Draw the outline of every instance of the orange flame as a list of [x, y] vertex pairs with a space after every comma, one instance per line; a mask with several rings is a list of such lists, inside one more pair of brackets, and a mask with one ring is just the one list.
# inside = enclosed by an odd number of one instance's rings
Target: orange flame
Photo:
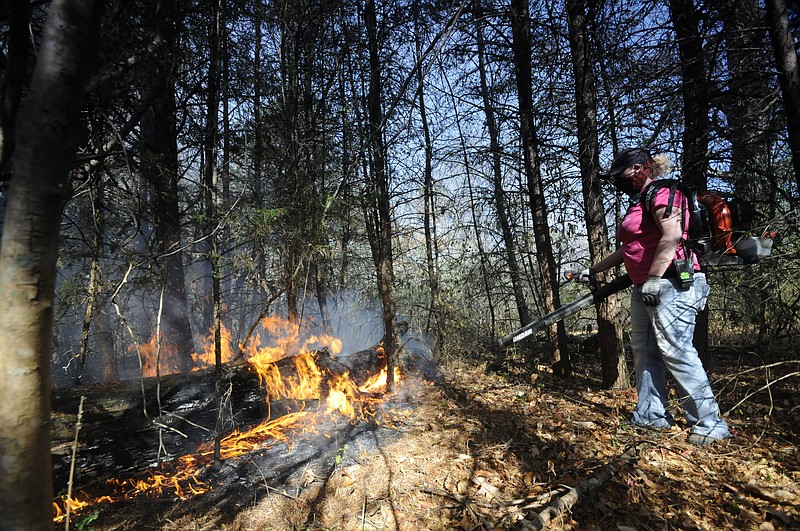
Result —
[[[388, 378], [388, 372], [385, 366], [379, 373], [371, 377], [360, 386], [359, 390], [366, 393], [369, 392], [374, 392], [382, 389], [386, 387]], [[399, 382], [401, 378], [401, 372], [399, 367], [394, 367], [394, 381]]]
[[[214, 330], [212, 327], [204, 341], [203, 351], [192, 354], [195, 369], [201, 369], [215, 365], [215, 353]], [[232, 337], [230, 331], [221, 323], [220, 332], [221, 359], [222, 363], [228, 363], [233, 360], [235, 353], [232, 347]]]
[[141, 372], [144, 377], [152, 377], [157, 375], [157, 365], [159, 374], [170, 374], [179, 371], [179, 365], [177, 357], [177, 351], [170, 343], [166, 341], [163, 332], [160, 336], [154, 333], [148, 341], [149, 342], [136, 346], [129, 347], [129, 351], [137, 351], [141, 362]]
[[[329, 335], [315, 335], [302, 333], [296, 324], [277, 317], [266, 317], [261, 323], [263, 330], [255, 335], [244, 352], [248, 361], [255, 369], [267, 393], [267, 399], [282, 398], [297, 400], [320, 399], [325, 396], [325, 414], [340, 414], [353, 420], [365, 415], [364, 404], [368, 393], [374, 393], [386, 385], [386, 368], [359, 387], [353, 382], [347, 373], [341, 375], [327, 374], [318, 365], [312, 349], [324, 349], [334, 355], [341, 351], [342, 341]], [[66, 517], [66, 505], [74, 515], [92, 504], [129, 499], [142, 494], [152, 497], [161, 496], [166, 490], [183, 500], [206, 492], [211, 487], [198, 478], [202, 470], [213, 461], [213, 442], [200, 444], [196, 453], [180, 457], [172, 463], [173, 472], [148, 472], [144, 477], [108, 480], [106, 484], [114, 489], [114, 495], [105, 495], [92, 499], [87, 494], [79, 493], [85, 499], [71, 498], [60, 498], [54, 502], [55, 523], [62, 522]], [[276, 441], [288, 442], [288, 432], [311, 424], [315, 417], [311, 412], [301, 411], [287, 414], [273, 420], [268, 419], [246, 432], [235, 430], [220, 441], [221, 459], [230, 459], [268, 446]], [[163, 344], [159, 346], [154, 333], [148, 343], [140, 346], [145, 376], [155, 374], [155, 360], [158, 352], [160, 372], [165, 374], [177, 366], [172, 351]], [[213, 330], [207, 339], [202, 352], [192, 355], [197, 368], [213, 364], [214, 356]], [[224, 361], [232, 360], [234, 356], [230, 331], [223, 327], [222, 336], [222, 352]], [[395, 367], [395, 380], [400, 381], [400, 371]], [[291, 361], [278, 362], [289, 355], [293, 355]], [[383, 348], [377, 347], [378, 357], [383, 356]]]

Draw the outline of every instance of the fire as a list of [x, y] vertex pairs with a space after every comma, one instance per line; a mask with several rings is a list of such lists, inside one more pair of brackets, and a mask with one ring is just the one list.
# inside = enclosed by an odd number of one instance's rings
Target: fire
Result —
[[[325, 334], [310, 334], [305, 332], [296, 324], [277, 316], [267, 316], [260, 322], [261, 330], [257, 331], [245, 347], [239, 345], [247, 359], [254, 363], [266, 364], [271, 363], [289, 355], [319, 349], [325, 349], [334, 355], [341, 353], [342, 341], [338, 338]], [[163, 375], [178, 372], [180, 365], [176, 348], [167, 341], [163, 333], [159, 336], [154, 333], [146, 343], [130, 347], [130, 351], [136, 351], [141, 358], [143, 377], [156, 376], [156, 360], [158, 360], [159, 373]], [[191, 355], [195, 371], [215, 364], [214, 330], [210, 329], [205, 339], [201, 350]], [[226, 363], [233, 361], [237, 354], [231, 332], [223, 323], [220, 328], [221, 342], [221, 362]]]
[[[204, 341], [204, 347], [202, 351], [197, 353], [192, 354], [195, 370], [215, 365], [215, 353], [214, 330], [212, 327], [209, 332]], [[232, 337], [230, 331], [222, 324], [220, 328], [221, 360], [224, 363], [229, 363], [234, 359], [235, 353], [232, 347]]]
[[177, 350], [169, 342], [165, 341], [164, 334], [160, 333], [160, 340], [158, 334], [154, 333], [147, 343], [129, 347], [129, 351], [136, 351], [140, 359], [141, 365], [141, 372], [144, 377], [152, 377], [157, 375], [157, 367], [159, 373], [163, 375], [178, 372], [179, 363], [177, 357]]
[[322, 373], [315, 362], [313, 354], [307, 352], [294, 357], [293, 364], [296, 370], [296, 375], [283, 376], [275, 360], [271, 360], [266, 356], [259, 356], [251, 357], [248, 361], [256, 370], [261, 383], [265, 386], [268, 397], [277, 398], [286, 398], [300, 400], [319, 398], [319, 391], [322, 380]]
[[356, 417], [356, 412], [353, 404], [358, 400], [359, 390], [349, 377], [349, 372], [332, 378], [329, 382], [329, 390], [326, 401], [326, 413], [332, 413], [337, 411], [341, 414], [352, 419]]
[[[242, 455], [265, 447], [265, 441], [286, 441], [289, 430], [297, 428], [309, 417], [310, 413], [301, 411], [284, 415], [276, 419], [266, 421], [245, 432], [236, 430], [221, 440], [221, 459], [228, 459]], [[213, 452], [213, 443], [203, 443], [198, 450], [201, 456], [211, 459]]]
[[[383, 388], [386, 387], [388, 378], [388, 372], [385, 366], [379, 373], [371, 377], [363, 384], [358, 388], [363, 392], [374, 392]], [[399, 367], [394, 367], [394, 381], [397, 382], [401, 380], [401, 372]]]
[[[369, 413], [364, 409], [368, 399], [374, 400], [374, 393], [386, 386], [387, 372], [385, 368], [358, 387], [348, 374], [333, 374], [318, 364], [319, 357], [339, 354], [342, 347], [342, 341], [332, 336], [303, 333], [296, 324], [277, 317], [267, 317], [261, 322], [262, 330], [255, 334], [243, 352], [248, 363], [253, 366], [266, 390], [267, 399], [318, 400], [322, 402], [319, 412], [328, 415], [341, 415], [351, 419], [362, 418]], [[149, 497], [159, 497], [167, 493], [183, 500], [206, 492], [211, 487], [198, 477], [213, 460], [213, 442], [207, 442], [200, 445], [195, 453], [183, 456], [155, 471], [147, 471], [146, 475], [133, 478], [108, 480], [105, 485], [115, 492], [96, 497], [83, 493], [70, 499], [59, 498], [54, 503], [56, 524], [66, 519], [66, 505], [74, 515], [94, 504], [129, 499], [143, 494]], [[288, 442], [291, 431], [313, 425], [316, 413], [303, 410], [267, 420], [247, 431], [235, 430], [220, 441], [220, 459], [229, 459], [267, 447], [277, 441]], [[149, 342], [138, 347], [144, 376], [154, 375], [158, 358], [161, 375], [172, 371], [168, 368], [177, 366], [168, 345], [160, 344], [153, 335]], [[192, 356], [198, 369], [214, 363], [213, 330], [202, 351]], [[230, 331], [222, 328], [222, 355], [224, 362], [235, 358]], [[395, 367], [395, 382], [400, 380], [400, 371]], [[379, 346], [378, 357], [384, 353]], [[290, 356], [291, 360], [281, 361]]]

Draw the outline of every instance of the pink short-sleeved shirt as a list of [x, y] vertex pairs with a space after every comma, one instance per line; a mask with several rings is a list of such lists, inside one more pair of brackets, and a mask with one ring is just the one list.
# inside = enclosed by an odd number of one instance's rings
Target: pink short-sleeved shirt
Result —
[[[656, 248], [662, 234], [650, 211], [645, 211], [640, 201], [637, 201], [626, 213], [617, 231], [617, 240], [622, 243], [623, 259], [627, 272], [636, 286], [642, 284], [646, 281], [655, 254]], [[669, 186], [659, 189], [653, 202], [652, 210], [656, 211], [659, 207], [668, 205], [670, 192]], [[676, 190], [673, 202], [673, 208], [685, 207], [681, 190]], [[679, 244], [674, 258], [680, 259], [684, 258], [684, 252], [683, 245]], [[684, 239], [688, 239], [688, 216], [684, 217]], [[695, 271], [700, 269], [696, 254], [692, 253]]]

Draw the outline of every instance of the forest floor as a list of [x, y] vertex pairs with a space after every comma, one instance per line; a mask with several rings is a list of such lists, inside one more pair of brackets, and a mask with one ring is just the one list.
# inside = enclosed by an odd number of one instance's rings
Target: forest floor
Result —
[[[85, 525], [85, 529], [264, 530], [441, 530], [538, 529], [547, 521], [546, 529], [599, 530], [800, 529], [800, 365], [793, 353], [764, 360], [744, 351], [716, 349], [712, 386], [735, 436], [703, 448], [687, 443], [688, 426], [681, 422], [671, 431], [643, 430], [628, 422], [635, 399], [635, 390], [601, 391], [596, 355], [575, 359], [575, 373], [570, 379], [555, 379], [547, 366], [539, 366], [533, 376], [508, 364], [499, 372], [491, 372], [478, 360], [446, 364], [436, 380], [405, 376], [392, 398], [381, 404], [373, 420], [361, 422], [366, 427], [340, 435], [328, 453], [300, 461], [280, 484], [264, 481], [253, 486], [233, 505], [203, 503], [201, 494], [191, 504], [174, 500], [129, 502]], [[304, 443], [298, 441], [281, 451], [299, 452]]]

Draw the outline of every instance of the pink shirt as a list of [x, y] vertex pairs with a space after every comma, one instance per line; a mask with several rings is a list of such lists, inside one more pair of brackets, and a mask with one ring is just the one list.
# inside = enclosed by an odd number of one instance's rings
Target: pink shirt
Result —
[[[637, 201], [626, 213], [617, 231], [617, 240], [622, 243], [623, 260], [627, 271], [635, 285], [643, 284], [646, 280], [654, 257], [657, 245], [661, 238], [662, 234], [650, 211], [644, 211], [642, 204]], [[665, 206], [669, 203], [670, 188], [665, 186], [658, 191], [653, 202], [652, 210], [656, 210], [661, 206]], [[673, 210], [683, 206], [683, 195], [680, 190], [676, 190], [673, 202]], [[674, 258], [680, 259], [684, 257], [683, 245], [679, 243]], [[685, 216], [683, 238], [688, 239], [688, 216]], [[696, 254], [692, 253], [695, 271], [700, 269]]]

